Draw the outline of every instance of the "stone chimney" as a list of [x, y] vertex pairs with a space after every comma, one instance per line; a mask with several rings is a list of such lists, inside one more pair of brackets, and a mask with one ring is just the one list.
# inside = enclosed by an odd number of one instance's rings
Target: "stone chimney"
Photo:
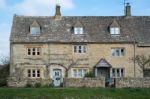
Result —
[[125, 16], [128, 16], [126, 17], [131, 16], [131, 7], [129, 3], [128, 2], [125, 8]]
[[60, 10], [61, 6], [57, 4], [56, 6], [55, 19], [61, 19], [61, 11]]

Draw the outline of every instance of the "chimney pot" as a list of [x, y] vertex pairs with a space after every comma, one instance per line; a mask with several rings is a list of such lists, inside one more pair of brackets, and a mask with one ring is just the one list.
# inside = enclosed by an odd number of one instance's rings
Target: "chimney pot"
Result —
[[127, 3], [125, 9], [125, 16], [131, 16], [131, 8], [130, 3]]

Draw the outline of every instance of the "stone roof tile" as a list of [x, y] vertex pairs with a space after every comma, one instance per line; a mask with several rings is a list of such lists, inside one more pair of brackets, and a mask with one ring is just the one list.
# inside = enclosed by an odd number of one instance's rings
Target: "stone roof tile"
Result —
[[[78, 42], [86, 42], [97, 43], [101, 43], [105, 42], [108, 43], [123, 42], [121, 43], [128, 42], [133, 42], [134, 40], [139, 43], [144, 44], [150, 43], [150, 16], [133, 16], [129, 18], [125, 18], [124, 16], [106, 16], [108, 17], [102, 16], [68, 16], [70, 17], [65, 16], [60, 19], [62, 20], [55, 20], [54, 17], [35, 16], [31, 17], [32, 16], [16, 16], [15, 14], [13, 21], [13, 22], [10, 39], [12, 43], [20, 43], [45, 42], [59, 42], [63, 43]], [[30, 26], [34, 21], [34, 20], [38, 21], [38, 25], [39, 23], [41, 27], [41, 33], [39, 36], [35, 36], [31, 35], [29, 30]], [[114, 19], [120, 26], [120, 36], [113, 36], [109, 33], [109, 29], [110, 25], [113, 21]], [[78, 22], [79, 21], [84, 27], [84, 35], [75, 35], [73, 31], [74, 24]]]

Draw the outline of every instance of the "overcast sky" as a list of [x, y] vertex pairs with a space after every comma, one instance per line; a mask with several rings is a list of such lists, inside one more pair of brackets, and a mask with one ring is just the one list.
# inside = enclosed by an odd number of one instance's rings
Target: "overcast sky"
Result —
[[[11, 28], [13, 15], [15, 14], [19, 15], [38, 16], [52, 16], [54, 15], [54, 11], [55, 5], [57, 0], [0, 0], [0, 56], [1, 54], [9, 56], [9, 39]], [[124, 0], [60, 0], [61, 8], [63, 17], [64, 16], [120, 16], [124, 14]], [[126, 0], [128, 3], [129, 1], [132, 7], [132, 15], [137, 16], [150, 16], [150, 0]]]

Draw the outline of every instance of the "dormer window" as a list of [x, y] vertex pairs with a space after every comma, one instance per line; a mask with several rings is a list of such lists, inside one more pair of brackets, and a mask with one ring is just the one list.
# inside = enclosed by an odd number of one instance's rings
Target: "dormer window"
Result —
[[83, 34], [83, 28], [81, 27], [75, 27], [74, 30], [74, 34]]
[[31, 34], [35, 35], [39, 35], [41, 32], [40, 27], [32, 27], [30, 28], [31, 32], [30, 30]]
[[110, 26], [110, 34], [113, 35], [120, 35], [120, 26], [118, 22], [114, 19]]
[[74, 34], [79, 35], [80, 35], [84, 34], [83, 25], [80, 21], [77, 21], [74, 26]]
[[30, 34], [35, 35], [39, 35], [41, 32], [41, 28], [39, 24], [35, 21], [34, 21], [30, 27]]
[[111, 27], [110, 30], [110, 34], [113, 35], [119, 35], [120, 33], [120, 28], [118, 27]]

